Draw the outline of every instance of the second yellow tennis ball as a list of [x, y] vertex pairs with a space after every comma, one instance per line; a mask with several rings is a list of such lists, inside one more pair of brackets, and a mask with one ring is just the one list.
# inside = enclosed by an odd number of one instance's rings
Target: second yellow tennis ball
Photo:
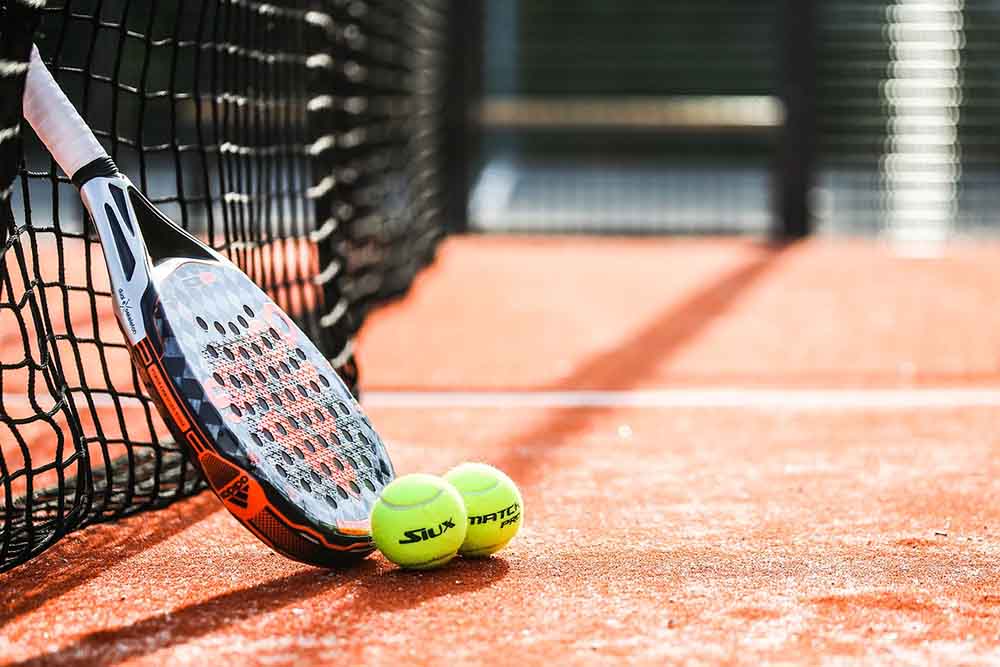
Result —
[[518, 488], [508, 476], [496, 468], [482, 463], [464, 463], [449, 471], [444, 477], [462, 494], [468, 515], [468, 531], [458, 553], [467, 557], [485, 557], [503, 548], [517, 533], [522, 523], [523, 503]]
[[442, 565], [453, 559], [465, 539], [467, 528], [467, 515], [462, 497], [452, 485], [440, 477], [424, 474], [411, 474], [396, 479], [383, 490], [371, 513], [371, 528], [376, 547], [391, 561], [406, 568], [427, 569]]

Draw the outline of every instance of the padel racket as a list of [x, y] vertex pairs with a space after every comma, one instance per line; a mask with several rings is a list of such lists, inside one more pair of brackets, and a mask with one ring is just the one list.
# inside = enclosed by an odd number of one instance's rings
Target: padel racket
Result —
[[137, 368], [170, 431], [178, 441], [186, 443], [210, 485], [232, 514], [258, 537], [283, 555], [312, 564], [332, 566], [373, 550], [369, 520], [371, 506], [395, 474], [382, 441], [328, 361], [297, 326], [260, 288], [226, 258], [179, 227], [153, 206], [118, 169], [43, 64], [36, 47], [32, 54], [25, 90], [24, 115], [62, 169], [71, 177], [98, 231], [108, 269], [114, 309]]

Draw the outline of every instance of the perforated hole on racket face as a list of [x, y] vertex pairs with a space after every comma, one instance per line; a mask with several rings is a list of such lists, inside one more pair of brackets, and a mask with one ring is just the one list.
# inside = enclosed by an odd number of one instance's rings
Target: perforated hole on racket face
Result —
[[[192, 405], [212, 431], [212, 414], [222, 417], [214, 436], [220, 451], [287, 498], [314, 522], [334, 525], [337, 519], [363, 520], [392, 473], [384, 445], [326, 359], [307, 338], [244, 274], [224, 266], [191, 262], [175, 270], [160, 287], [162, 310], [174, 338], [164, 350], [187, 358], [187, 376], [178, 384], [196, 383], [203, 388], [204, 399], [214, 410]], [[197, 388], [192, 387], [188, 395], [198, 395]]]

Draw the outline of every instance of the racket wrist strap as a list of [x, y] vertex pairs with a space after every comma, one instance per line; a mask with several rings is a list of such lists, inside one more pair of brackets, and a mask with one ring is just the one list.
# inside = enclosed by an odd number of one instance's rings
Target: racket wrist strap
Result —
[[72, 181], [77, 188], [81, 188], [85, 183], [94, 178], [99, 177], [106, 177], [111, 178], [119, 175], [119, 172], [113, 160], [109, 156], [104, 156], [91, 161], [75, 172], [72, 176]]

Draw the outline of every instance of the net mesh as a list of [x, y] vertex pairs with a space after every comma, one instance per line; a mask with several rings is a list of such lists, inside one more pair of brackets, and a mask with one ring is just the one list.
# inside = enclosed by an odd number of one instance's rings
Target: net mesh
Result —
[[26, 561], [69, 532], [95, 522], [163, 506], [205, 488], [200, 476], [170, 439], [133, 368], [113, 315], [103, 256], [74, 189], [27, 128], [19, 127], [23, 76], [32, 38], [54, 75], [121, 168], [168, 215], [230, 257], [292, 314], [356, 391], [357, 373], [351, 341], [371, 309], [406, 290], [416, 273], [431, 260], [444, 229], [441, 211], [441, 114], [447, 10], [439, 0], [307, 0], [260, 3], [247, 0], [69, 1], [0, 0], [0, 213], [2, 220], [0, 271], [0, 571]]

